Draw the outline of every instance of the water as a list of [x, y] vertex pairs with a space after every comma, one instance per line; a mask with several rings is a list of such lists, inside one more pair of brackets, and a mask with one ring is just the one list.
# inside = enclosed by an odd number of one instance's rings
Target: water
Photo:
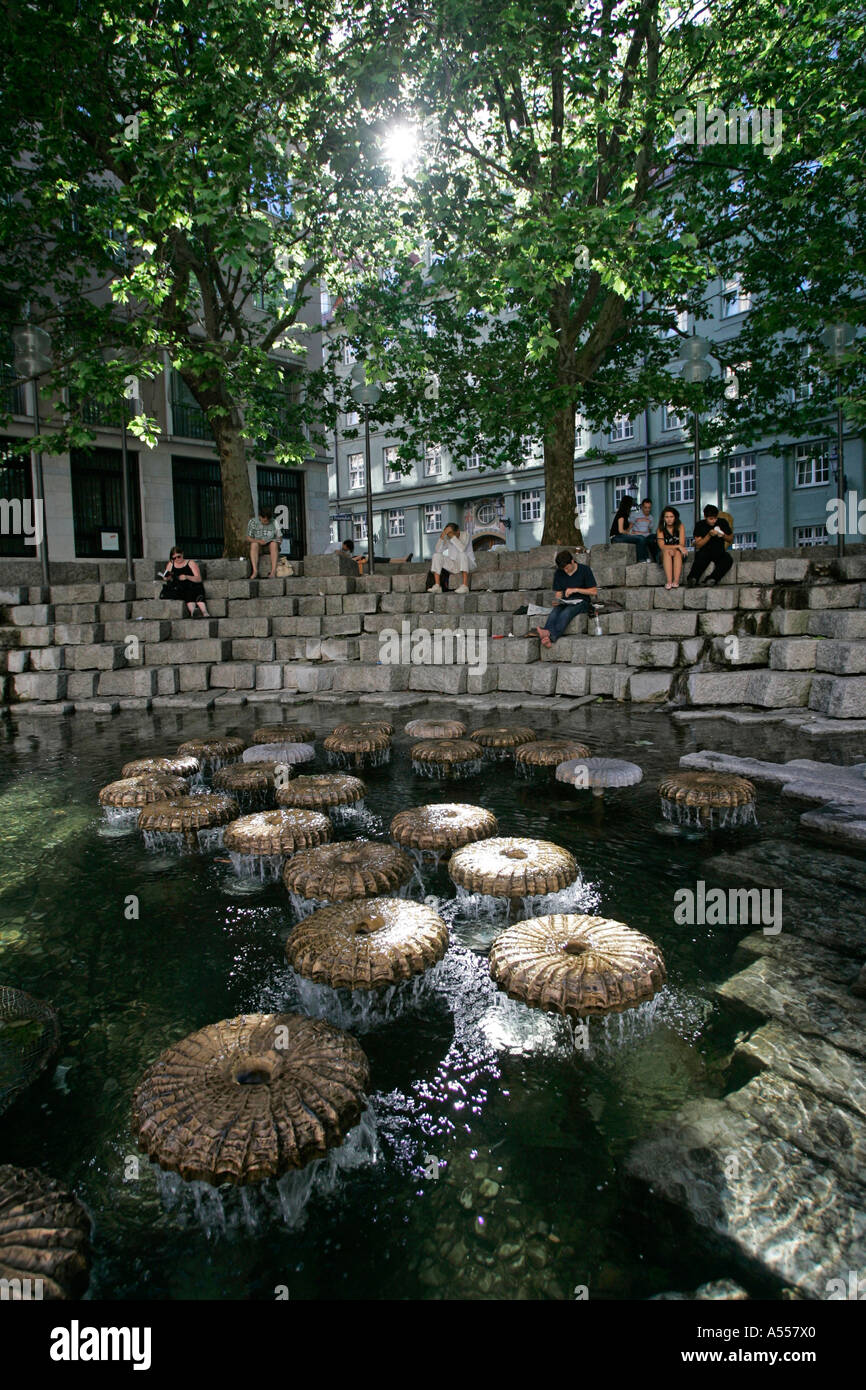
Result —
[[[802, 866], [796, 807], [760, 786], [757, 826], [664, 836], [656, 783], [685, 753], [702, 747], [737, 753], [742, 733], [728, 724], [673, 727], [663, 713], [593, 705], [558, 721], [535, 711], [527, 717], [541, 735], [578, 737], [600, 754], [631, 758], [645, 769], [644, 783], [594, 801], [561, 784], [515, 780], [510, 762], [489, 762], [463, 786], [462, 798], [493, 810], [503, 833], [549, 839], [571, 851], [581, 871], [573, 907], [618, 918], [657, 940], [665, 953], [669, 983], [650, 1005], [577, 1028], [506, 999], [490, 982], [485, 956], [495, 923], [463, 914], [444, 865], [423, 864], [409, 895], [437, 898], [453, 929], [449, 955], [423, 979], [370, 1000], [300, 982], [287, 967], [283, 945], [295, 919], [282, 883], [235, 877], [224, 851], [149, 850], [134, 825], [106, 823], [96, 793], [130, 758], [171, 751], [186, 738], [251, 732], [266, 717], [260, 707], [206, 714], [0, 721], [0, 982], [54, 1003], [60, 1018], [61, 1046], [46, 1071], [0, 1120], [1, 1161], [39, 1167], [73, 1186], [94, 1219], [94, 1262], [89, 1297], [274, 1299], [276, 1288], [303, 1298], [568, 1298], [584, 1283], [594, 1298], [640, 1298], [742, 1272], [624, 1174], [630, 1145], [692, 1097], [723, 1094], [737, 1021], [719, 1013], [712, 988], [729, 974], [740, 928], [675, 926], [673, 892], [708, 875], [702, 866], [711, 855], [764, 841]], [[130, 1129], [130, 1098], [139, 1077], [164, 1047], [208, 1023], [243, 1011], [301, 1008], [355, 1032], [371, 1061], [370, 1109], [345, 1146], [310, 1170], [243, 1193], [185, 1184], [138, 1156]], [[335, 827], [336, 839], [385, 838], [392, 815], [408, 806], [454, 799], [448, 782], [419, 784], [408, 761], [411, 740], [397, 733], [389, 765], [369, 769], [365, 816]], [[758, 758], [804, 756], [790, 731], [767, 725], [749, 731], [749, 752]], [[341, 716], [310, 703], [295, 711], [324, 734]], [[440, 703], [411, 712], [480, 722], [477, 713]], [[863, 744], [854, 737], [831, 761], [863, 759]], [[318, 742], [315, 770], [328, 769]], [[827, 756], [817, 741], [807, 755]]]

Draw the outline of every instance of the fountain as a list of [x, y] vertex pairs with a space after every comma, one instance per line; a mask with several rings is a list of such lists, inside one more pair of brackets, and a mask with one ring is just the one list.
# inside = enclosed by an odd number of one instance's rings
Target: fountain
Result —
[[267, 809], [274, 804], [277, 773], [276, 769], [283, 765], [276, 763], [241, 762], [219, 769], [214, 775], [212, 784], [215, 791], [223, 791], [235, 797], [241, 809], [248, 812]]
[[57, 1182], [37, 1170], [1, 1165], [0, 1170], [0, 1275], [5, 1282], [3, 1298], [31, 1301], [79, 1299], [85, 1291], [88, 1279], [90, 1219], [77, 1199]]
[[465, 846], [454, 853], [449, 863], [449, 874], [456, 885], [468, 893], [509, 900], [550, 894], [564, 889], [578, 879], [578, 867], [572, 855], [552, 842], [521, 837], [496, 837]]
[[460, 739], [466, 735], [466, 725], [460, 721], [456, 720], [414, 719], [405, 724], [404, 732], [411, 737], [417, 739]]
[[216, 793], [208, 793], [196, 796], [184, 796], [169, 800], [156, 801], [140, 810], [137, 828], [143, 831], [146, 847], [156, 849], [178, 849], [183, 846], [195, 852], [221, 846], [224, 826], [239, 815], [238, 803], [232, 796]]
[[573, 785], [579, 789], [590, 789], [594, 797], [601, 798], [608, 789], [634, 785], [642, 782], [643, 772], [639, 766], [625, 760], [600, 757], [584, 757], [565, 761], [556, 767], [555, 780]]
[[441, 917], [425, 905], [394, 898], [376, 897], [358, 902], [348, 902], [322, 908], [294, 927], [285, 946], [289, 965], [301, 976], [334, 989], [380, 990], [411, 979], [432, 967], [444, 956], [448, 945], [448, 929]]
[[385, 720], [367, 720], [354, 723], [346, 722], [338, 725], [332, 730], [332, 734], [353, 736], [357, 735], [361, 736], [372, 733], [381, 733], [386, 735], [390, 738], [393, 734], [394, 730], [393, 724]]
[[546, 777], [564, 761], [590, 757], [590, 749], [585, 745], [575, 740], [563, 739], [548, 739], [524, 743], [514, 749], [515, 771], [519, 776], [530, 777], [541, 771]]
[[123, 778], [143, 775], [148, 776], [155, 775], [182, 778], [190, 783], [201, 778], [201, 764], [198, 758], [191, 755], [176, 755], [149, 757], [136, 759], [123, 765], [120, 773]]
[[256, 744], [245, 749], [241, 760], [246, 764], [261, 762], [271, 763], [278, 767], [287, 768], [289, 777], [293, 767], [314, 761], [316, 754], [314, 746], [310, 743], [278, 743]]
[[299, 776], [277, 791], [277, 804], [327, 812], [336, 825], [344, 822], [364, 810], [364, 800], [367, 790], [362, 779], [349, 775], [323, 774]]
[[346, 769], [379, 766], [389, 763], [391, 754], [391, 734], [382, 726], [364, 728], [357, 726], [341, 725], [323, 740], [328, 764]]
[[315, 731], [311, 725], [300, 723], [287, 723], [280, 725], [267, 725], [259, 726], [254, 730], [253, 739], [254, 744], [314, 743], [315, 739]]
[[99, 793], [99, 802], [104, 807], [106, 819], [115, 822], [135, 821], [142, 807], [153, 802], [185, 796], [189, 789], [187, 781], [182, 778], [160, 774], [150, 775], [141, 774], [120, 779], [104, 786]]
[[633, 1008], [652, 998], [665, 982], [666, 974], [662, 954], [653, 941], [620, 922], [592, 916], [555, 914], [518, 922], [495, 937], [490, 954], [490, 977], [511, 997], [537, 1008], [576, 1018], [607, 1014]]
[[294, 1014], [253, 1014], [209, 1024], [164, 1051], [149, 1069], [134, 1092], [132, 1106], [139, 1147], [161, 1167], [178, 1172], [183, 1179], [219, 1185], [255, 1183], [307, 1165], [344, 1141], [365, 1110], [370, 1066], [356, 1040], [327, 1023]]
[[679, 771], [664, 778], [658, 787], [664, 820], [680, 825], [690, 826], [705, 830], [716, 828], [728, 829], [748, 825], [757, 825], [756, 809], [756, 789], [752, 782], [740, 776], [706, 771]]
[[349, 901], [353, 899], [395, 894], [406, 889], [415, 869], [404, 851], [395, 846], [371, 841], [355, 841], [350, 843], [338, 843], [301, 851], [288, 861], [283, 871], [283, 880], [298, 916], [306, 916], [321, 903]]
[[512, 726], [483, 726], [470, 732], [470, 738], [481, 746], [487, 759], [501, 760], [513, 757], [515, 749], [521, 745], [536, 741], [536, 732], [527, 726], [514, 725]]
[[14, 987], [0, 986], [0, 1115], [11, 1105], [19, 1093], [32, 1083], [44, 1068], [58, 1044], [59, 1031], [56, 1013], [51, 1006]]
[[483, 750], [477, 742], [464, 739], [428, 739], [414, 744], [410, 751], [413, 773], [435, 779], [471, 777], [480, 774], [482, 767]]
[[333, 834], [330, 818], [318, 812], [294, 808], [282, 809], [263, 811], [236, 819], [225, 828], [223, 846], [229, 854], [234, 872], [240, 877], [278, 878], [285, 860], [300, 849], [318, 846], [328, 842]]
[[201, 767], [202, 776], [209, 777], [220, 768], [226, 764], [238, 761], [246, 745], [246, 741], [233, 735], [220, 738], [187, 740], [178, 747], [177, 753], [181, 755], [187, 754], [197, 759]]
[[441, 856], [470, 843], [497, 835], [499, 827], [495, 816], [483, 807], [460, 803], [440, 803], [407, 809], [397, 813], [391, 822], [390, 831], [392, 840], [406, 850], [419, 856], [419, 862], [423, 862], [423, 855], [431, 854], [437, 864]]

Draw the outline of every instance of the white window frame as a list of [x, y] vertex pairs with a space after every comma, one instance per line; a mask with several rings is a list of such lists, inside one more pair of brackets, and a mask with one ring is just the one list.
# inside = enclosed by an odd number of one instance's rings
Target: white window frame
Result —
[[520, 511], [520, 522], [527, 523], [540, 520], [542, 515], [541, 489], [531, 489], [520, 493], [519, 497]]
[[627, 495], [638, 497], [641, 485], [639, 475], [635, 474], [629, 474], [614, 478], [614, 508], [618, 509], [621, 501]]
[[[798, 488], [823, 487], [829, 484], [831, 475], [830, 466], [830, 444], [828, 439], [820, 439], [795, 445], [794, 464], [794, 486]], [[810, 464], [808, 471], [804, 468], [801, 473], [802, 464]]]
[[353, 530], [353, 539], [356, 541], [367, 542], [367, 519], [365, 514], [353, 516], [352, 522]]
[[662, 432], [682, 431], [686, 426], [686, 422], [685, 417], [676, 414], [675, 409], [666, 403], [663, 407]]
[[611, 444], [625, 442], [635, 438], [635, 428], [633, 420], [621, 415], [615, 417], [612, 423], [609, 437]]
[[340, 360], [342, 365], [347, 366], [355, 365], [357, 361], [356, 352], [347, 338], [341, 345], [340, 354]]
[[430, 534], [439, 533], [443, 529], [442, 512], [442, 505], [437, 503], [429, 503], [424, 505], [424, 526], [425, 534]]
[[358, 411], [350, 411], [345, 414], [344, 428], [354, 429], [360, 424], [360, 416]]
[[442, 475], [442, 456], [441, 445], [436, 444], [434, 445], [428, 445], [425, 451], [424, 474], [425, 477], [438, 477]]
[[398, 458], [398, 446], [388, 446], [383, 449], [383, 463], [385, 474], [385, 480], [386, 484], [397, 484], [403, 482], [404, 476], [401, 471], [394, 472], [390, 460]]
[[741, 277], [737, 275], [724, 281], [722, 296], [722, 318], [727, 319], [750, 311], [752, 304], [751, 296], [743, 291]]
[[826, 530], [826, 526], [822, 523], [817, 524], [796, 526], [793, 531], [794, 541], [794, 546], [798, 548], [809, 548], [828, 544], [830, 540]]
[[347, 455], [349, 486], [351, 490], [365, 488], [365, 459], [363, 453], [359, 452]]
[[588, 484], [582, 480], [575, 482], [575, 513], [585, 518], [588, 508]]
[[757, 549], [757, 531], [750, 531], [748, 532], [733, 532], [732, 548], [740, 550], [752, 550]]
[[[492, 501], [483, 501], [476, 506], [475, 513], [475, 517], [476, 523], [483, 526], [487, 526], [495, 524], [499, 516], [498, 509], [496, 503]], [[482, 516], [482, 513], [488, 509], [490, 510], [490, 516]]]
[[329, 520], [329, 540], [331, 544], [336, 544], [339, 540], [339, 528], [337, 520]]
[[729, 498], [757, 495], [757, 466], [755, 453], [745, 453], [729, 460], [728, 469], [728, 484], [727, 491]]
[[388, 536], [396, 538], [405, 536], [405, 509], [393, 509], [388, 512]]
[[667, 483], [667, 501], [669, 505], [679, 506], [694, 502], [694, 464], [690, 463], [673, 467], [668, 470]]
[[467, 460], [466, 468], [474, 470], [478, 469], [481, 465], [482, 458], [480, 449], [476, 446], [471, 450]]

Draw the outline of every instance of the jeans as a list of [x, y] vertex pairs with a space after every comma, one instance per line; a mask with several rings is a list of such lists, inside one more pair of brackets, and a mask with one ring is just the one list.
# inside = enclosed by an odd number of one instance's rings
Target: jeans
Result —
[[621, 533], [610, 538], [610, 543], [626, 543], [635, 546], [636, 552], [636, 562], [645, 562], [649, 557], [649, 538], [645, 536], [635, 535]]
[[563, 634], [570, 623], [579, 613], [588, 613], [590, 609], [589, 599], [583, 599], [576, 603], [561, 603], [553, 608], [545, 621], [544, 625], [550, 636], [551, 643], [556, 642]]
[[723, 540], [714, 538], [709, 541], [696, 553], [688, 578], [689, 582], [693, 581], [697, 582], [712, 562], [713, 572], [712, 579], [718, 582], [726, 574], [733, 564], [733, 559], [726, 551]]

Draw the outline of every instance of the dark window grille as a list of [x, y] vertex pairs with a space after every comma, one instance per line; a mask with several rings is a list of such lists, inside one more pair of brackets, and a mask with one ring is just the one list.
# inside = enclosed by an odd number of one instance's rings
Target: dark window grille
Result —
[[[125, 555], [123, 524], [122, 454], [120, 449], [89, 448], [70, 451], [70, 470], [72, 487], [75, 552], [78, 557], [121, 557]], [[142, 554], [139, 472], [137, 451], [128, 450], [132, 544], [134, 557]], [[103, 548], [103, 532], [118, 532], [120, 546], [116, 550]]]
[[[32, 476], [30, 454], [24, 441], [4, 436], [0, 441], [0, 499], [23, 506], [32, 496]], [[0, 557], [18, 557], [37, 558], [38, 550], [35, 545], [26, 543], [23, 532], [15, 534], [9, 529], [0, 529]], [[3, 507], [0, 519], [10, 518], [7, 526], [11, 527], [12, 509]]]
[[180, 374], [174, 368], [171, 372], [171, 400], [173, 433], [179, 436], [212, 441], [214, 435], [203, 411], [196, 401]]
[[305, 551], [305, 528], [304, 475], [299, 469], [258, 467], [257, 475], [258, 506], [270, 506], [273, 514], [280, 507], [285, 508], [287, 520], [283, 528], [283, 538], [290, 542], [289, 557], [293, 559], [302, 559]]
[[172, 455], [172, 464], [175, 536], [174, 543], [183, 548], [185, 554], [195, 559], [221, 557], [224, 547], [222, 488], [220, 465], [217, 461], [201, 460]]

